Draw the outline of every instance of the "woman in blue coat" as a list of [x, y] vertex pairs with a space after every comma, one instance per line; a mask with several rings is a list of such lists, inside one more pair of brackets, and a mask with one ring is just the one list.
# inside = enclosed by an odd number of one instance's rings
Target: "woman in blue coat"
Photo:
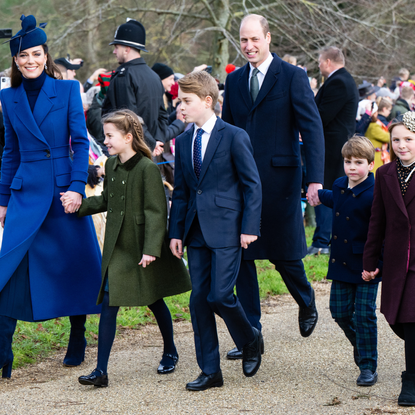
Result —
[[100, 272], [101, 256], [91, 218], [79, 218], [73, 214], [65, 214], [60, 201], [60, 193], [66, 193], [73, 202], [67, 209], [67, 213], [72, 213], [79, 209], [87, 180], [88, 154], [89, 146], [78, 82], [55, 79], [56, 69], [47, 49], [45, 32], [36, 23], [34, 16], [22, 16], [22, 29], [9, 41], [12, 57], [11, 88], [2, 90], [0, 95], [5, 125], [5, 143], [0, 184], [0, 223], [4, 228], [3, 241], [0, 253], [0, 366], [3, 370], [2, 377], [10, 377], [13, 358], [11, 344], [17, 320], [40, 321], [63, 316], [71, 316], [71, 331], [68, 350], [63, 364], [75, 366], [83, 362], [86, 343], [84, 335], [86, 314], [98, 313], [101, 309], [94, 305], [101, 281]]

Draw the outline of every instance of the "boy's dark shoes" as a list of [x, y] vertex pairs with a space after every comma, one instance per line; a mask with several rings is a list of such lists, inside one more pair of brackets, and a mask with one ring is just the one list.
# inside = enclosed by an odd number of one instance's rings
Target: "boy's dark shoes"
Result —
[[207, 375], [202, 372], [196, 380], [192, 382], [187, 383], [186, 389], [192, 391], [203, 391], [213, 387], [219, 387], [223, 386], [223, 379], [221, 370], [213, 374]]
[[415, 406], [415, 374], [404, 372], [402, 372], [402, 389], [400, 395], [398, 399], [398, 405], [403, 406]]
[[96, 387], [104, 387], [108, 386], [108, 377], [103, 371], [99, 369], [95, 369], [90, 375], [82, 376], [81, 375], [78, 379], [79, 383], [83, 385], [92, 385]]
[[253, 341], [243, 347], [243, 372], [246, 377], [254, 376], [257, 372], [261, 364], [261, 344], [263, 344], [263, 340], [261, 332], [257, 329], [253, 327], [254, 335], [255, 337]]
[[313, 289], [311, 304], [307, 307], [300, 308], [299, 313], [299, 323], [300, 333], [302, 337], [307, 337], [311, 335], [317, 323], [318, 319], [318, 313], [316, 308], [315, 299], [315, 293]]
[[329, 248], [318, 248], [311, 245], [307, 250], [307, 255], [329, 255], [330, 253], [330, 252]]
[[367, 369], [362, 369], [360, 374], [356, 382], [358, 386], [372, 386], [377, 382], [378, 376], [376, 372], [372, 372], [371, 370]]
[[[226, 357], [230, 360], [236, 360], [243, 359], [243, 352], [238, 350], [237, 346], [228, 352]], [[261, 337], [261, 354], [264, 354], [264, 344], [263, 337]]]

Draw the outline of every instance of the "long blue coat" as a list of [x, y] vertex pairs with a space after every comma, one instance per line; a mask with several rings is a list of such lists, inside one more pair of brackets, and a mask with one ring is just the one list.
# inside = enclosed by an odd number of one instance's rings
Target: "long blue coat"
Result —
[[245, 130], [250, 137], [262, 185], [262, 208], [261, 237], [244, 252], [244, 259], [298, 260], [306, 255], [306, 245], [301, 206], [302, 166], [299, 137], [300, 132], [304, 146], [307, 171], [307, 183], [323, 183], [324, 173], [324, 140], [322, 124], [305, 71], [283, 61], [273, 53], [273, 58], [254, 104], [248, 88], [250, 67], [249, 63], [240, 69], [228, 75], [226, 82], [222, 120]]
[[[73, 81], [59, 81], [47, 76], [32, 113], [23, 85], [1, 91], [0, 95], [5, 125], [5, 144], [0, 185], [0, 206], [8, 206], [0, 258], [0, 314], [29, 321], [43, 320], [63, 316], [96, 313], [101, 309], [94, 304], [101, 281], [100, 270], [101, 256], [91, 218], [78, 218], [76, 214], [65, 214], [60, 201], [60, 193], [69, 190], [83, 194], [87, 178], [88, 152], [89, 146], [78, 83]], [[73, 152], [73, 162], [70, 157], [70, 147]]]

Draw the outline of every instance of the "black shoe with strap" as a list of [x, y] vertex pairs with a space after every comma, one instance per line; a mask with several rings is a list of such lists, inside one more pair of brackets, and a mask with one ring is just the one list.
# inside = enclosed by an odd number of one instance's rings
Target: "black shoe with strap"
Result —
[[83, 385], [91, 385], [97, 387], [107, 387], [108, 385], [108, 377], [102, 370], [98, 369], [94, 369], [94, 371], [89, 375], [84, 376], [80, 376], [78, 379], [79, 383]]
[[[179, 355], [172, 355], [164, 352], [162, 360], [163, 362], [163, 359], [168, 360], [170, 360], [174, 363], [170, 364], [161, 364], [163, 363], [161, 361], [157, 370], [157, 373], [161, 374], [165, 374], [172, 373], [175, 369], [177, 363], [179, 359]], [[167, 358], [169, 359], [165, 359], [165, 358]]]

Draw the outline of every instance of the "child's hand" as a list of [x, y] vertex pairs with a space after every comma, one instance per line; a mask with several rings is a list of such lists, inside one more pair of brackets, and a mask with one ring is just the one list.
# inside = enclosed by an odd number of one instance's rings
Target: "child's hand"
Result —
[[375, 279], [376, 275], [379, 273], [379, 269], [377, 267], [375, 271], [365, 271], [365, 269], [362, 273], [362, 279], [367, 282], [372, 281], [370, 280]]
[[[309, 195], [310, 194], [306, 193], [306, 198], [308, 203], [311, 204], [309, 199]], [[318, 193], [317, 195], [317, 199], [318, 201], [317, 205], [314, 206], [317, 206], [321, 204], [321, 203], [318, 197]]]
[[171, 239], [170, 244], [170, 248], [173, 255], [178, 258], [181, 259], [183, 255], [183, 247], [182, 240], [176, 239]]
[[242, 248], [247, 249], [250, 243], [251, 243], [257, 240], [258, 238], [258, 236], [257, 235], [253, 235], [241, 234], [240, 240]]
[[155, 261], [156, 259], [156, 257], [148, 255], [143, 255], [141, 260], [139, 264], [137, 265], [142, 265], [143, 268], [147, 268], [145, 267], [151, 264], [150, 263]]

